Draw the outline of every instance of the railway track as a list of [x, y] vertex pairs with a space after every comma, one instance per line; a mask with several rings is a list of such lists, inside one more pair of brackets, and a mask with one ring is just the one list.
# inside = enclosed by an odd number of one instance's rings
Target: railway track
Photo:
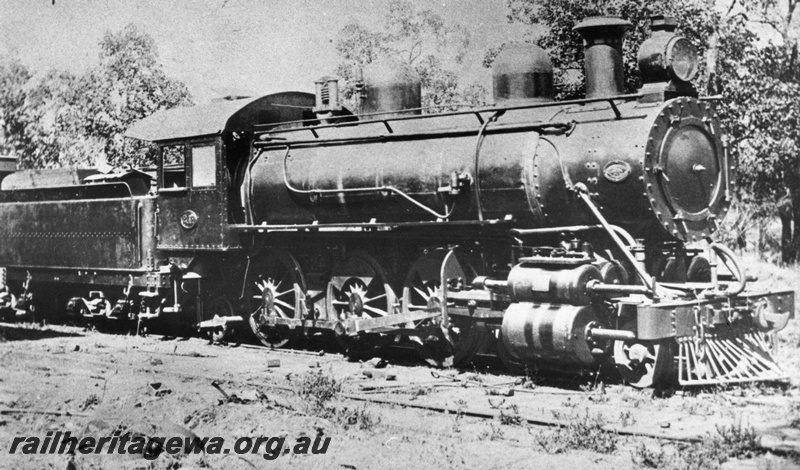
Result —
[[[710, 422], [719, 423], [722, 416], [692, 416], [674, 406], [673, 400], [686, 409], [686, 401], [705, 402], [699, 397], [677, 396], [670, 400], [655, 400], [646, 393], [615, 386], [582, 391], [546, 386], [524, 387], [520, 379], [501, 375], [436, 371], [424, 366], [390, 366], [398, 381], [380, 380], [382, 369], [373, 369], [370, 363], [352, 363], [339, 354], [316, 351], [274, 350], [247, 345], [232, 347], [213, 345], [196, 339], [184, 341], [134, 337], [112, 337], [117, 347], [101, 346], [106, 335], [89, 334], [82, 336], [71, 336], [55, 339], [58, 344], [47, 350], [16, 349], [13, 341], [0, 345], [0, 359], [23, 368], [25, 364], [47, 364], [47, 369], [54, 374], [85, 376], [88, 369], [90, 378], [104, 381], [104, 388], [119, 374], [142, 375], [166, 382], [192, 383], [192, 387], [209, 387], [216, 382], [229, 391], [255, 387], [269, 396], [281, 395], [283, 403], [290, 403], [297, 396], [293, 379], [310, 371], [329, 374], [343, 384], [339, 399], [351, 402], [365, 403], [384, 408], [399, 407], [496, 422], [504, 415], [514, 414], [516, 422], [536, 428], [567, 427], [578, 411], [605, 416], [602, 431], [622, 436], [643, 437], [679, 442], [697, 442], [714, 429]], [[639, 415], [635, 423], [617, 421], [627, 411]], [[278, 368], [263, 367], [267, 358], [281, 360]], [[74, 328], [56, 327], [62, 331], [77, 334]], [[0, 328], [21, 328], [21, 325], [0, 325]], [[375, 372], [374, 378], [365, 377], [364, 371]]]

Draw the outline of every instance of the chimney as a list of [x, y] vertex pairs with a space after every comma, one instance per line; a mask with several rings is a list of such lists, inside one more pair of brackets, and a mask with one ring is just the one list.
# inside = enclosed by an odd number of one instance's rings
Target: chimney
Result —
[[585, 72], [586, 81], [585, 82], [587, 98], [619, 95], [624, 93], [624, 77], [622, 47], [624, 33], [633, 27], [631, 23], [618, 17], [599, 16], [588, 18], [574, 27], [573, 31], [578, 32], [584, 40]]

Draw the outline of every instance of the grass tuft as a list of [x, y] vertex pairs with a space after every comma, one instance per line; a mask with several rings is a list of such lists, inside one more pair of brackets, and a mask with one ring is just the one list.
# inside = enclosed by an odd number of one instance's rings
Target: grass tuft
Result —
[[662, 449], [652, 450], [643, 444], [639, 445], [631, 455], [633, 463], [642, 468], [652, 468], [660, 470], [711, 470], [718, 469], [726, 462], [731, 459], [744, 458], [751, 458], [764, 452], [758, 448], [757, 435], [754, 428], [737, 423], [729, 426], [717, 426], [717, 435], [709, 435], [701, 442], [678, 446], [675, 452], [669, 453]]
[[372, 430], [380, 421], [380, 417], [368, 410], [363, 406], [345, 406], [337, 399], [342, 390], [342, 383], [334, 378], [331, 374], [319, 370], [304, 373], [298, 380], [290, 377], [294, 384], [295, 393], [302, 399], [306, 406], [306, 411], [312, 415], [329, 420], [347, 429], [354, 428], [361, 430]]
[[605, 422], [601, 414], [591, 415], [587, 408], [584, 414], [574, 413], [565, 426], [551, 431], [541, 432], [534, 436], [537, 443], [544, 451], [553, 454], [563, 453], [572, 450], [587, 450], [604, 454], [610, 454], [616, 452], [618, 435], [603, 430]]

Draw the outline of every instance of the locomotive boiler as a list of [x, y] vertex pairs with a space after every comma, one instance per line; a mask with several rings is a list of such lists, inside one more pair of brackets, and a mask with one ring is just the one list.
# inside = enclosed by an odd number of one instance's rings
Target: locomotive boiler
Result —
[[[578, 100], [554, 101], [553, 68], [545, 50], [529, 44], [504, 49], [494, 65], [494, 106], [434, 114], [421, 109], [419, 77], [406, 66], [387, 62], [370, 64], [355, 88], [353, 106], [343, 106], [336, 78], [320, 79], [315, 95], [293, 92], [158, 113], [131, 127], [128, 136], [154, 142], [160, 150], [156, 169], [86, 177], [52, 197], [44, 190], [4, 188], [0, 216], [13, 230], [0, 258], [19, 287], [20, 299], [5, 297], [10, 308], [25, 312], [37, 281], [52, 285], [62, 279], [91, 292], [68, 299], [72, 312], [95, 317], [133, 319], [145, 324], [179, 318], [219, 336], [245, 324], [268, 347], [283, 347], [294, 337], [330, 331], [352, 357], [371, 354], [381, 347], [412, 345], [431, 365], [465, 365], [478, 354], [496, 354], [510, 368], [592, 369], [613, 363], [627, 382], [636, 387], [703, 384], [782, 379], [784, 375], [769, 353], [774, 336], [794, 315], [793, 292], [747, 292], [745, 274], [732, 251], [713, 240], [731, 200], [733, 178], [724, 135], [712, 99], [700, 98], [692, 85], [699, 59], [690, 41], [675, 34], [674, 20], [657, 16], [638, 56], [643, 87], [635, 94], [623, 94], [622, 40], [631, 23], [618, 18], [596, 16], [574, 27], [583, 39], [587, 97]], [[51, 234], [58, 229], [36, 220], [53, 214], [108, 242], [96, 256], [54, 266], [27, 252], [29, 234], [56, 252], [77, 243]], [[99, 229], [88, 212], [108, 205], [124, 207], [113, 230]], [[29, 174], [11, 177], [21, 187]]]

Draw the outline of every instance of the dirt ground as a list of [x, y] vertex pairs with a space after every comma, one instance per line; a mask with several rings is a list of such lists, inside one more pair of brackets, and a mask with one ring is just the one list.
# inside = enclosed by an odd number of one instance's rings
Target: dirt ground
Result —
[[[800, 439], [800, 322], [796, 319], [782, 335], [779, 360], [793, 379], [786, 385], [748, 385], [712, 390], [681, 390], [669, 397], [654, 397], [652, 391], [638, 391], [616, 383], [603, 384], [596, 379], [563, 376], [528, 379], [503, 374], [490, 359], [474, 370], [435, 370], [415, 360], [411, 351], [393, 351], [383, 361], [350, 362], [337, 352], [335, 342], [316, 343], [301, 350], [274, 351], [248, 344], [212, 344], [199, 338], [141, 337], [106, 334], [80, 327], [0, 323], [0, 469], [177, 468], [247, 469], [254, 468], [386, 469], [401, 468], [578, 468], [582, 469], [685, 468], [765, 469], [800, 468], [795, 445]], [[23, 436], [45, 437], [49, 431], [96, 437], [111, 436], [116, 431], [144, 437], [194, 436], [223, 438], [229, 453], [164, 454], [149, 460], [140, 455], [97, 454], [55, 455], [9, 453], [14, 439]], [[232, 449], [237, 438], [274, 438], [290, 451], [265, 459], [266, 446], [257, 453], [238, 454]], [[795, 281], [794, 274], [766, 271], [761, 280], [777, 289]], [[293, 446], [304, 439], [320, 444], [331, 438], [325, 453], [296, 453]]]

